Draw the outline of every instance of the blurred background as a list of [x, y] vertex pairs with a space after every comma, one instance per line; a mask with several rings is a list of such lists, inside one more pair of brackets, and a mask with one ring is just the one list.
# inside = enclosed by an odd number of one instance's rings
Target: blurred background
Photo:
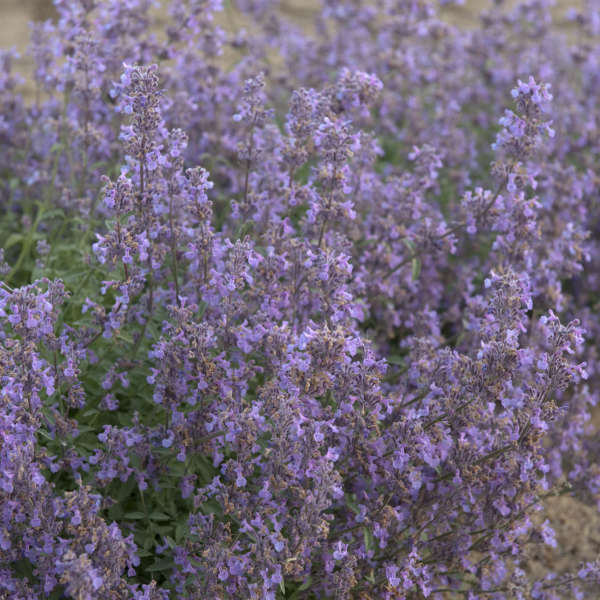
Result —
[[[53, 4], [52, 0], [0, 0], [0, 48], [14, 47], [22, 53], [26, 47], [29, 34], [28, 23], [33, 20], [45, 20], [54, 16]], [[447, 6], [442, 8], [442, 13], [449, 21], [467, 26], [475, 22], [480, 10], [493, 4], [496, 0], [464, 0], [464, 4]], [[312, 11], [312, 7], [318, 4], [318, 0], [283, 0], [281, 3], [283, 10], [299, 20], [309, 19]], [[556, 0], [555, 12], [557, 17], [564, 17], [567, 9], [580, 7], [584, 0]], [[504, 0], [504, 5], [510, 5], [515, 4], [517, 0]], [[223, 0], [227, 3], [236, 3], [231, 0]], [[169, 0], [161, 0], [164, 5]]]
[[[34, 21], [42, 21], [56, 17], [53, 0], [0, 0], [0, 49], [16, 48], [20, 55], [17, 64], [17, 70], [25, 79], [24, 94], [27, 99], [33, 92], [30, 83], [30, 78], [33, 62], [27, 54], [27, 47], [29, 39], [29, 22]], [[467, 28], [476, 24], [481, 10], [496, 4], [501, 4], [507, 7], [517, 4], [520, 0], [463, 0], [461, 5], [449, 0], [444, 1], [448, 3], [440, 7], [440, 13], [447, 22]], [[321, 4], [321, 0], [282, 0], [273, 3], [279, 6], [279, 10], [300, 24], [310, 27], [315, 9]], [[569, 26], [566, 18], [567, 10], [580, 8], [586, 0], [554, 0], [554, 19], [568, 34]], [[222, 12], [222, 18], [216, 18], [225, 29], [231, 29], [231, 22]], [[222, 0], [230, 17], [232, 8], [236, 4], [236, 0]], [[166, 6], [170, 0], [160, 0], [161, 6]], [[235, 23], [243, 24], [243, 18], [236, 18]], [[364, 0], [366, 4], [372, 0]], [[600, 0], [590, 0], [594, 2], [600, 2]]]
[[2, 48], [15, 47], [22, 52], [26, 47], [28, 41], [29, 35], [28, 23], [33, 20], [44, 20], [50, 18], [54, 15], [52, 0], [0, 0], [0, 45]]

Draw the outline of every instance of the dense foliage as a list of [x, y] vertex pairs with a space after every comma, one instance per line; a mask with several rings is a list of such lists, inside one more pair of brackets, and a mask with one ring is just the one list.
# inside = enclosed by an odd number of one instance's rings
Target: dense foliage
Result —
[[33, 94], [24, 99], [11, 50], [0, 54], [0, 234], [2, 282], [0, 286], [0, 597], [10, 599], [247, 599], [592, 598], [600, 583], [600, 562], [537, 579], [525, 567], [530, 546], [557, 543], [542, 510], [546, 496], [567, 493], [589, 503], [600, 502], [600, 442], [589, 424], [599, 388], [600, 190], [600, 13], [596, 0], [569, 14], [566, 28], [553, 23], [546, 0], [529, 0], [512, 10], [497, 0], [474, 29], [459, 29], [442, 20], [428, 0], [322, 0], [313, 25], [300, 26], [273, 0], [170, 0], [159, 10], [152, 0], [55, 0], [57, 21], [32, 25]]

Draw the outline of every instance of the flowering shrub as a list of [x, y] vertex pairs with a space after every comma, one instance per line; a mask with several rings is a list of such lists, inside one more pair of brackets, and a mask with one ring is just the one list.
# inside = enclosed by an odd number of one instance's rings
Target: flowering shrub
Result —
[[169, 0], [159, 17], [151, 0], [55, 0], [58, 20], [32, 26], [33, 97], [24, 101], [10, 50], [0, 56], [0, 203], [2, 209], [0, 311], [0, 597], [14, 599], [252, 599], [587, 598], [600, 583], [599, 562], [536, 579], [526, 568], [530, 545], [557, 543], [548, 520], [539, 516], [546, 497], [566, 493], [600, 506], [600, 444], [589, 424], [600, 381], [597, 359], [600, 240], [598, 196], [600, 15], [594, 1], [569, 14], [571, 38], [552, 22], [547, 0], [530, 0], [509, 11], [500, 0], [468, 32], [446, 24], [428, 0], [322, 2], [309, 31], [299, 28], [274, 1], [240, 0], [230, 18], [243, 18], [249, 29], [224, 26], [221, 0]]

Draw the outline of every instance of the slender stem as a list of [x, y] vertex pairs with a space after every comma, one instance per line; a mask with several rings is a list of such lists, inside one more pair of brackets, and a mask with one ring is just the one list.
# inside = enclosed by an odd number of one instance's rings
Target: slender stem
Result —
[[252, 162], [252, 155], [254, 148], [254, 130], [256, 122], [257, 116], [255, 112], [252, 121], [249, 128], [249, 141], [248, 156], [246, 160], [246, 164], [244, 180], [244, 191], [243, 195], [244, 203], [246, 207], [249, 190], [249, 176], [251, 168]]
[[[151, 248], [147, 259], [148, 267], [148, 275], [147, 279], [149, 287], [148, 315], [143, 324], [138, 338], [134, 344], [132, 351], [132, 358], [134, 360], [145, 335], [148, 323], [152, 316], [154, 304], [154, 285], [152, 261], [152, 252]], [[145, 150], [143, 150], [140, 158], [139, 165], [140, 191], [140, 205], [139, 209], [141, 214], [143, 209], [145, 189], [145, 181], [144, 177], [145, 169]], [[146, 139], [144, 135], [142, 142], [142, 148], [145, 148]]]
[[[244, 205], [246, 205], [248, 195], [249, 183], [249, 177], [251, 162], [252, 161], [248, 158], [246, 161], [245, 177], [244, 182]], [[252, 147], [252, 143], [251, 142], [250, 150], [251, 152]]]
[[323, 222], [320, 231], [318, 242], [318, 247], [320, 248], [322, 244], [322, 242], [324, 235], [326, 226], [328, 219], [327, 215], [323, 220]]
[[[140, 202], [143, 202], [143, 200], [145, 189], [144, 173], [145, 171], [144, 167], [145, 161], [145, 153], [143, 153], [140, 161], [139, 168], [140, 190]], [[145, 135], [142, 140], [142, 146], [146, 145], [145, 144]]]
[[170, 237], [170, 241], [172, 256], [172, 269], [176, 293], [176, 299], [178, 307], [181, 308], [180, 289], [179, 290], [178, 273], [177, 248], [173, 214], [173, 199], [171, 195], [169, 203], [169, 217]]
[[[117, 239], [119, 247], [120, 247], [122, 242], [121, 233], [121, 226], [119, 221], [119, 217], [117, 216], [116, 228], [117, 232]], [[129, 274], [127, 265], [124, 260], [122, 262], [126, 281], [129, 281]]]
[[136, 356], [138, 351], [146, 332], [148, 323], [150, 320], [153, 312], [154, 298], [154, 283], [152, 274], [151, 257], [148, 258], [149, 268], [148, 279], [149, 287], [148, 316], [143, 324], [138, 338], [134, 344], [132, 350], [131, 355], [132, 361]]
[[[327, 211], [322, 224], [320, 231], [318, 243], [318, 247], [321, 247], [325, 231], [325, 229], [329, 219], [329, 213], [333, 204], [333, 198], [335, 183], [338, 174], [337, 171], [337, 167], [334, 167], [334, 170], [331, 179], [329, 194], [327, 202], [326, 211]], [[335, 165], [336, 157], [334, 153], [333, 161]]]
[[293, 192], [294, 179], [295, 168], [292, 166], [289, 171], [289, 175], [288, 184], [289, 195], [287, 196], [286, 197], [285, 207], [285, 211], [286, 215], [289, 210], [290, 204], [290, 198]]

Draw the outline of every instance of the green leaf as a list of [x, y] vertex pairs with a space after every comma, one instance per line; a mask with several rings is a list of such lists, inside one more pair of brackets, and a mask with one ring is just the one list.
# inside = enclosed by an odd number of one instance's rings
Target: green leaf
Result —
[[403, 240], [404, 245], [412, 252], [416, 251], [415, 250], [415, 245], [413, 241], [407, 238]]
[[363, 536], [364, 540], [365, 550], [369, 551], [371, 550], [375, 550], [375, 544], [374, 540], [373, 535], [370, 529], [366, 527], [363, 527]]
[[281, 591], [285, 596], [285, 582], [283, 576], [282, 578], [279, 585]]
[[134, 520], [143, 519], [147, 516], [142, 512], [136, 511], [133, 512], [125, 513], [124, 517], [125, 519]]
[[177, 541], [181, 541], [186, 535], [188, 528], [188, 527], [186, 522], [180, 522], [176, 524], [175, 532], [175, 536]]
[[19, 576], [24, 577], [28, 577], [28, 578], [32, 577], [33, 571], [33, 567], [30, 562], [26, 559], [20, 559], [12, 563], [12, 568]]
[[57, 209], [52, 209], [44, 212], [40, 219], [40, 221], [42, 221], [51, 218], [58, 217], [56, 216], [64, 217], [64, 211], [61, 209], [55, 208]]
[[174, 565], [174, 561], [170, 558], [166, 558], [157, 561], [145, 569], [148, 571], [162, 571], [171, 569]]
[[78, 429], [79, 433], [82, 434], [88, 432], [95, 431], [96, 429], [97, 428], [85, 425], [79, 425], [77, 429]]
[[170, 520], [173, 518], [168, 515], [164, 513], [160, 512], [151, 512], [149, 516], [151, 520], [160, 521], [165, 521]]
[[119, 521], [118, 522], [123, 520], [123, 510], [121, 504], [116, 503], [108, 508], [108, 515], [110, 519], [114, 521]]
[[116, 499], [121, 502], [126, 498], [130, 496], [137, 484], [135, 477], [131, 476], [125, 484], [120, 483], [117, 488], [115, 495]]
[[24, 237], [22, 234], [18, 233], [12, 233], [3, 245], [3, 248], [6, 250], [12, 246], [22, 241]]
[[308, 589], [312, 583], [312, 576], [309, 576], [305, 582], [298, 588], [298, 591], [304, 591]]
[[355, 498], [351, 497], [350, 495], [346, 494], [346, 503], [349, 508], [357, 515], [361, 514], [360, 513], [360, 510], [356, 502]]
[[388, 364], [403, 366], [405, 365], [405, 361], [404, 357], [396, 355], [392, 355], [387, 357], [387, 360]]
[[311, 586], [312, 582], [312, 576], [309, 576], [300, 587], [297, 588], [292, 594], [289, 599], [290, 600], [294, 600], [299, 597], [300, 593], [307, 590]]
[[421, 271], [421, 260], [418, 258], [413, 258], [412, 263], [412, 280], [415, 281], [419, 278]]

